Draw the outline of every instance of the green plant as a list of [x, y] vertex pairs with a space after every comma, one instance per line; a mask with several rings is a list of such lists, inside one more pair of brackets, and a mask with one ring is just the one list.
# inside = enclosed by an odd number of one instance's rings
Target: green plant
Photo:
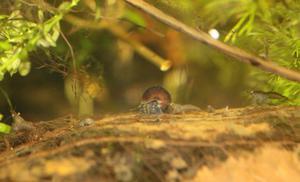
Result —
[[[38, 21], [32, 21], [25, 18], [20, 10], [21, 3], [17, 3], [15, 10], [8, 15], [0, 15], [0, 80], [3, 79], [5, 74], [8, 73], [12, 75], [18, 72], [23, 76], [27, 75], [30, 70], [29, 53], [39, 47], [45, 47], [56, 46], [56, 42], [59, 36], [60, 32], [60, 21], [63, 17], [70, 9], [78, 4], [79, 0], [73, 0], [69, 2], [64, 2], [56, 9], [45, 11], [39, 8], [38, 8], [36, 16]], [[45, 18], [46, 13], [49, 18]]]
[[6, 134], [10, 133], [11, 129], [11, 126], [8, 125], [4, 123], [0, 122], [0, 133], [2, 133]]
[[[2, 122], [1, 122], [3, 118], [3, 116], [0, 112], [0, 133], [6, 133], [4, 134], [10, 133], [11, 129], [11, 126], [8, 125]], [[12, 106], [11, 102], [6, 92], [1, 88], [0, 89], [0, 90], [2, 94], [5, 98], [5, 99], [7, 102], [11, 110], [13, 109]]]
[[[240, 46], [255, 52], [266, 59], [274, 60], [276, 64], [295, 70], [300, 70], [299, 54], [300, 48], [300, 23], [299, 17], [300, 15], [300, 0], [292, 1], [258, 0], [257, 1], [247, 0], [228, 0], [222, 1], [214, 0], [207, 3], [204, 9], [207, 17], [207, 22], [208, 26], [216, 26], [226, 30], [228, 32], [226, 36], [224, 36], [224, 41], [233, 44]], [[300, 83], [290, 81], [276, 75], [253, 70], [252, 75], [256, 78], [256, 82], [252, 82], [251, 88], [277, 92], [287, 97], [292, 101], [288, 104], [295, 105], [300, 105]], [[226, 13], [220, 11], [220, 7], [226, 8]], [[228, 31], [228, 26], [224, 26], [224, 24], [232, 26]]]
[[[11, 14], [0, 14], [0, 81], [3, 80], [6, 73], [9, 73], [11, 76], [17, 72], [21, 75], [24, 76], [28, 74], [30, 70], [31, 64], [29, 60], [29, 53], [35, 50], [39, 47], [43, 47], [46, 48], [52, 46], [56, 46], [56, 42], [60, 34], [60, 22], [64, 15], [65, 14], [78, 4], [79, 0], [73, 0], [69, 2], [64, 2], [60, 4], [58, 8], [49, 9], [46, 11], [38, 6], [35, 16], [37, 20], [36, 21], [30, 20], [24, 17], [21, 10], [22, 2], [18, 2], [10, 13]], [[10, 126], [0, 122], [0, 132], [5, 133], [10, 132]], [[9, 103], [10, 107], [11, 107], [10, 101]]]

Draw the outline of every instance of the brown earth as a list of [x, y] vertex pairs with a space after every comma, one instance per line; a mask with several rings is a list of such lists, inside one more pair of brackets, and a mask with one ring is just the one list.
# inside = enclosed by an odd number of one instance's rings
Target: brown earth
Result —
[[[46, 122], [42, 121], [34, 124], [35, 128], [30, 131], [14, 133], [3, 137], [0, 141], [0, 181], [116, 181], [296, 181], [300, 179], [300, 107], [276, 106], [278, 107], [265, 106], [267, 107], [251, 107], [232, 109], [222, 109], [209, 112], [203, 111], [175, 114], [151, 115], [145, 115], [134, 113], [127, 113], [108, 115], [96, 120], [88, 119], [79, 120], [71, 116], [60, 118]], [[4, 139], [9, 142], [11, 148], [7, 149]]]

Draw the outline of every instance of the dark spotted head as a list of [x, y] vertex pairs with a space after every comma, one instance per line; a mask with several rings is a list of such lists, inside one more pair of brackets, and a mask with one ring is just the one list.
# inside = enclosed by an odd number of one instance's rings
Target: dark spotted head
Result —
[[154, 111], [161, 112], [166, 112], [171, 102], [171, 96], [167, 90], [162, 87], [158, 86], [154, 86], [147, 89], [144, 93], [142, 97], [142, 103], [144, 109], [144, 111], [145, 109], [147, 114], [149, 110], [152, 115]]
[[161, 107], [160, 102], [156, 101], [158, 100], [152, 100], [154, 101], [145, 102], [141, 102], [141, 103], [138, 108], [139, 112], [143, 113], [144, 114], [162, 114], [163, 112]]

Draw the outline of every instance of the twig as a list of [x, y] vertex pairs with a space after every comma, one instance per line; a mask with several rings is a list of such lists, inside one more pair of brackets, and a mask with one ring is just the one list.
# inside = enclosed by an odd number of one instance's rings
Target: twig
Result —
[[8, 104], [11, 111], [13, 111], [13, 107], [10, 99], [7, 93], [0, 87], [0, 90], [5, 98]]
[[62, 37], [68, 46], [71, 54], [72, 61], [73, 67], [73, 71], [75, 75], [77, 72], [76, 62], [75, 57], [74, 51], [72, 46], [68, 40], [67, 38], [61, 30], [60, 33]]
[[104, 20], [103, 20], [99, 22], [90, 21], [79, 18], [72, 15], [66, 15], [64, 18], [65, 20], [74, 25], [79, 27], [93, 29], [97, 30], [106, 29], [122, 40], [130, 44], [135, 50], [138, 53], [142, 56], [156, 65], [163, 71], [164, 71], [168, 70], [171, 66], [171, 61], [164, 59], [158, 55], [148, 48], [136, 41], [129, 37], [129, 35], [122, 29], [116, 25], [112, 23], [109, 23]]
[[224, 53], [241, 61], [252, 65], [266, 71], [279, 75], [288, 79], [294, 81], [300, 82], [300, 73], [280, 66], [276, 65], [270, 60], [263, 59], [259, 57], [249, 53], [239, 48], [227, 45], [217, 40], [212, 39], [208, 34], [200, 30], [196, 30], [190, 27], [176, 19], [168, 15], [156, 8], [144, 1], [140, 0], [123, 0], [133, 6], [152, 16], [161, 22], [173, 28], [178, 31], [188, 35], [197, 40], [221, 51]]

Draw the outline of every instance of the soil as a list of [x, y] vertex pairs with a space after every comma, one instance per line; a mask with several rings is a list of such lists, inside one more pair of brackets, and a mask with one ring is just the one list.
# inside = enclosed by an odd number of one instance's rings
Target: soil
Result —
[[0, 142], [0, 181], [222, 181], [295, 181], [300, 178], [300, 107], [286, 106], [265, 106], [263, 107], [250, 107], [231, 109], [221, 109], [208, 111], [197, 111], [174, 114], [147, 115], [136, 113], [126, 113], [106, 115], [98, 119], [85, 118], [79, 120], [71, 115], [49, 121], [35, 122], [30, 130], [16, 132], [3, 136]]

